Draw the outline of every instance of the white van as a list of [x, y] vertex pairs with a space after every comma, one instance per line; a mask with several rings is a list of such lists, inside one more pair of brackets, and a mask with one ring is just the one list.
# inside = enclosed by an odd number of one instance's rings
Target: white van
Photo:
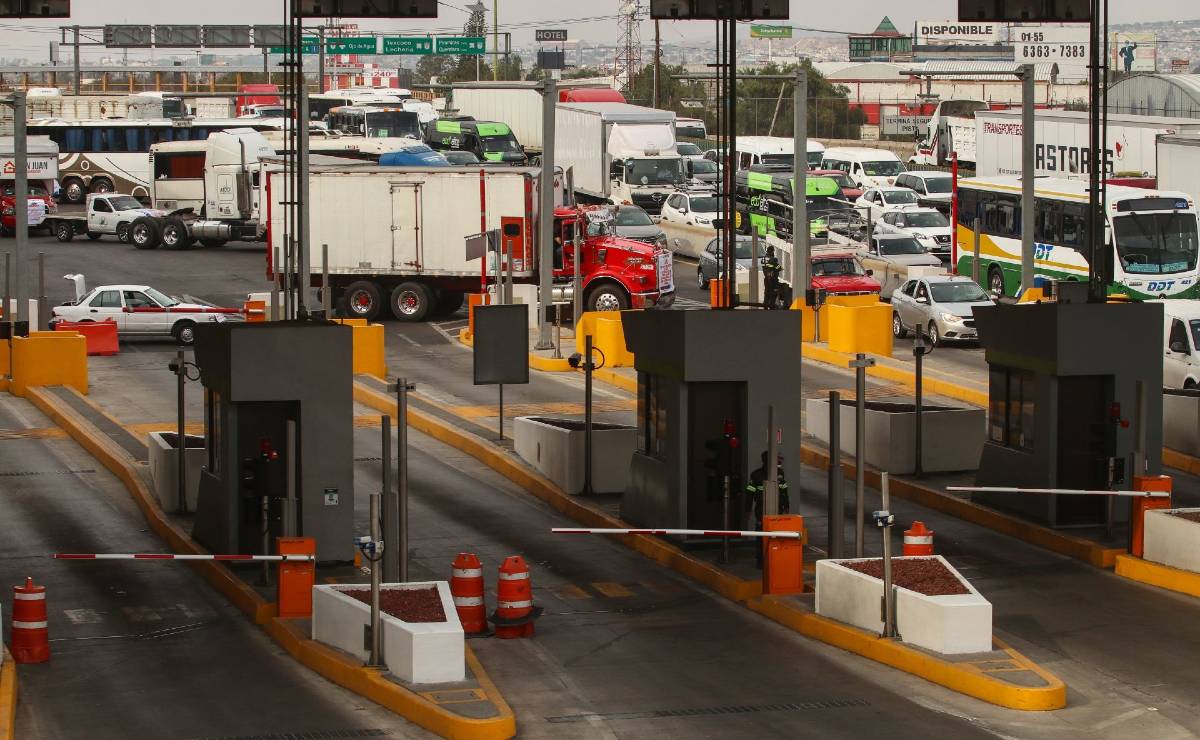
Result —
[[[789, 137], [747, 136], [738, 138], [736, 142], [737, 158], [737, 169], [744, 170], [756, 165], [764, 165], [770, 167], [777, 167], [782, 170], [789, 170], [793, 168], [794, 140]], [[808, 169], [815, 169], [820, 163], [826, 146], [810, 138], [807, 142], [807, 155]], [[718, 162], [719, 150], [711, 149], [705, 152], [705, 158]]]
[[1171, 389], [1200, 389], [1200, 300], [1162, 300], [1164, 308], [1164, 355], [1163, 378], [1164, 387]]
[[906, 171], [906, 167], [896, 154], [888, 150], [862, 147], [847, 147], [826, 149], [822, 158], [821, 169], [834, 169], [844, 171], [861, 188], [894, 186], [897, 177]]

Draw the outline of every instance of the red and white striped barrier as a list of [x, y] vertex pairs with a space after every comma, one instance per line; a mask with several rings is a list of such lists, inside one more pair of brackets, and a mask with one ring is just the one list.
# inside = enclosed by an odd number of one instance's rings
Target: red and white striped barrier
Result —
[[75, 560], [180, 560], [201, 561], [205, 560], [228, 561], [270, 561], [309, 562], [317, 560], [314, 555], [242, 555], [220, 554], [181, 554], [159, 553], [111, 554], [95, 554], [53, 553], [52, 559]]
[[551, 533], [568, 534], [605, 534], [618, 535], [639, 534], [662, 535], [677, 535], [723, 537], [752, 537], [798, 539], [802, 538], [802, 533], [785, 531], [759, 531], [725, 530], [671, 529], [631, 529], [609, 528], [552, 528]]
[[1154, 491], [1102, 490], [1077, 489], [1037, 488], [1000, 487], [975, 486], [949, 486], [945, 489], [952, 492], [1038, 494], [1069, 495], [1092, 495], [1141, 498], [1169, 498], [1171, 493]]

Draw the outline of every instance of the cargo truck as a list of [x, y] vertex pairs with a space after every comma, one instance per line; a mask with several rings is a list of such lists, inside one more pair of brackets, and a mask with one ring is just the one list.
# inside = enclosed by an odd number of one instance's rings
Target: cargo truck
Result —
[[[452, 93], [453, 108], [459, 113], [476, 119], [505, 122], [530, 156], [540, 154], [543, 149], [543, 98], [538, 82], [484, 82], [455, 82]], [[590, 80], [570, 81], [561, 79], [557, 84], [558, 102], [625, 102], [624, 96], [605, 82]]]
[[1200, 204], [1200, 134], [1192, 134], [1168, 135], [1164, 134], [1157, 137], [1156, 156], [1159, 189], [1185, 192]]
[[929, 121], [924, 138], [918, 140], [915, 153], [909, 158], [909, 165], [950, 166], [955, 152], [960, 166], [972, 166], [976, 160], [976, 131], [975, 116], [977, 112], [989, 110], [989, 104], [980, 100], [957, 99], [939, 101]]
[[688, 181], [683, 161], [676, 149], [674, 112], [620, 103], [560, 103], [556, 108], [555, 165], [572, 170], [575, 193], [584, 202], [638, 205], [657, 220], [666, 197]]

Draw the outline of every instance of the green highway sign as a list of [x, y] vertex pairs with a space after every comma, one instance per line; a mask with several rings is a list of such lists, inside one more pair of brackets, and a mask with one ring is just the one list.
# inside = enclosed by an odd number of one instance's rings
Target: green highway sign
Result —
[[373, 35], [366, 37], [355, 37], [333, 38], [326, 39], [326, 52], [330, 54], [377, 54], [376, 39]]
[[485, 53], [485, 37], [436, 37], [436, 54], [467, 55], [481, 55]]
[[[303, 37], [302, 52], [305, 55], [314, 55], [318, 54], [318, 41], [317, 37]], [[288, 54], [291, 50], [291, 46], [279, 46], [277, 47], [271, 47], [267, 50], [272, 54]]]
[[767, 25], [753, 24], [750, 28], [750, 37], [755, 38], [792, 38], [792, 26]]
[[386, 55], [427, 55], [433, 53], [433, 39], [428, 37], [384, 37], [382, 53]]

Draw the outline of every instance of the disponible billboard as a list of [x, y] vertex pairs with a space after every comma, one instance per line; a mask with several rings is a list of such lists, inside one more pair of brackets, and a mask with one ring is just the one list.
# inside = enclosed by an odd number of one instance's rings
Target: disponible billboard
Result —
[[1110, 47], [1112, 55], [1111, 64], [1114, 70], [1125, 72], [1156, 72], [1157, 35], [1153, 33], [1143, 32], [1112, 32]]
[[918, 21], [916, 31], [916, 45], [983, 44], [997, 44], [1000, 39], [1000, 25], [995, 23], [971, 22], [964, 23], [944, 20], [940, 21]]

